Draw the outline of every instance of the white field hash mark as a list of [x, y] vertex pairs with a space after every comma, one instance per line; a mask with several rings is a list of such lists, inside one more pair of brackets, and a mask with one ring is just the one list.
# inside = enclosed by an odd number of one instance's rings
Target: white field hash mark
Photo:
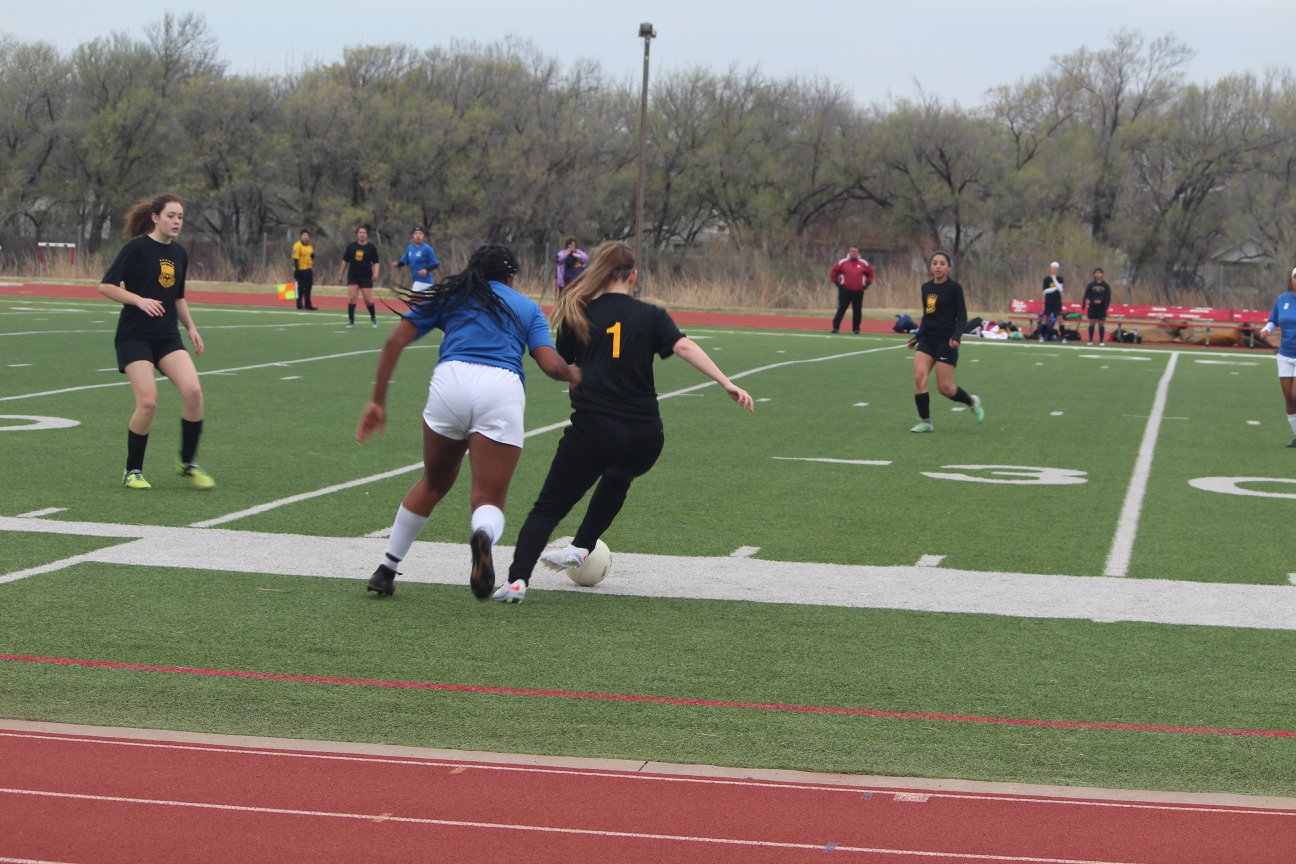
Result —
[[[591, 592], [609, 596], [633, 596], [993, 615], [1051, 619], [1105, 620], [1296, 631], [1296, 590], [1286, 585], [1254, 585], [961, 570], [945, 567], [848, 565], [779, 561], [757, 558], [667, 556], [615, 551], [611, 575], [593, 589], [577, 586], [563, 575], [538, 570], [531, 582], [533, 589]], [[202, 528], [127, 525], [9, 517], [0, 517], [0, 531], [117, 538], [123, 542], [0, 577], [2, 584], [87, 563], [253, 574], [268, 577], [307, 577], [366, 580], [379, 551], [369, 537], [327, 537]], [[416, 541], [406, 556], [404, 583], [462, 586], [466, 556], [463, 543]], [[495, 546], [496, 569], [511, 563], [513, 548]]]

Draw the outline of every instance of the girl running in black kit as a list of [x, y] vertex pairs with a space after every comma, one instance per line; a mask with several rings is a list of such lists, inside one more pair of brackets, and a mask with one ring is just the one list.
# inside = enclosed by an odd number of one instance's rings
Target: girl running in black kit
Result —
[[731, 399], [751, 411], [755, 402], [747, 392], [733, 384], [697, 344], [683, 335], [665, 310], [630, 296], [638, 277], [633, 249], [623, 242], [607, 242], [595, 252], [593, 263], [559, 295], [553, 315], [559, 355], [581, 367], [581, 386], [571, 389], [572, 424], [564, 433], [539, 496], [520, 531], [507, 583], [493, 594], [495, 601], [520, 602], [525, 596], [531, 572], [552, 531], [597, 481], [597, 485], [571, 547], [545, 554], [546, 565], [557, 570], [578, 569], [622, 508], [631, 482], [651, 469], [663, 449], [664, 438], [652, 368], [654, 354], [666, 358], [675, 353], [703, 374], [720, 384]]
[[116, 332], [115, 344], [119, 370], [130, 380], [136, 406], [128, 424], [128, 452], [122, 484], [127, 488], [140, 490], [152, 488], [142, 475], [144, 455], [157, 406], [156, 369], [173, 382], [182, 396], [180, 459], [176, 471], [198, 489], [212, 488], [215, 484], [209, 474], [194, 463], [203, 424], [203, 397], [196, 368], [180, 337], [177, 322], [186, 328], [195, 353], [201, 355], [205, 349], [184, 297], [187, 260], [186, 250], [174, 241], [184, 223], [183, 203], [175, 195], [163, 195], [135, 204], [126, 215], [125, 234], [132, 238], [122, 249], [101, 280], [99, 291], [107, 298], [123, 304]]
[[978, 423], [984, 422], [985, 412], [978, 397], [970, 394], [954, 384], [960, 338], [966, 326], [967, 314], [963, 290], [959, 283], [949, 278], [951, 263], [948, 253], [938, 249], [929, 259], [929, 269], [933, 278], [921, 287], [923, 315], [919, 328], [911, 337], [908, 347], [916, 349], [914, 362], [915, 384], [915, 401], [921, 421], [910, 432], [924, 433], [933, 431], [930, 416], [930, 401], [928, 383], [931, 371], [935, 367], [938, 391], [946, 397], [971, 407]]

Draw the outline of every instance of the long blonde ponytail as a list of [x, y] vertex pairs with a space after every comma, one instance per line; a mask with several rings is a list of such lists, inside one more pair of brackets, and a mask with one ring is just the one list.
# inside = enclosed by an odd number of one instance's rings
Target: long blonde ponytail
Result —
[[582, 344], [589, 342], [589, 321], [585, 309], [611, 282], [627, 279], [636, 267], [636, 259], [632, 246], [620, 241], [607, 241], [599, 246], [594, 252], [591, 263], [576, 279], [569, 283], [559, 296], [551, 316], [551, 320], [556, 330], [570, 330]]

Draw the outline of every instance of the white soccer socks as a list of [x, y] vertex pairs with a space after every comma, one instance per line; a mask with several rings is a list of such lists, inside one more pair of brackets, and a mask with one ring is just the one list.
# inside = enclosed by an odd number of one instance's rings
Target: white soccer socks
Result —
[[493, 505], [481, 505], [473, 511], [471, 519], [471, 527], [473, 534], [480, 530], [487, 532], [492, 544], [498, 541], [504, 532], [505, 518], [501, 509]]
[[383, 561], [386, 566], [395, 570], [408, 552], [412, 544], [430, 517], [422, 516], [409, 510], [402, 504], [399, 508], [392, 527]]

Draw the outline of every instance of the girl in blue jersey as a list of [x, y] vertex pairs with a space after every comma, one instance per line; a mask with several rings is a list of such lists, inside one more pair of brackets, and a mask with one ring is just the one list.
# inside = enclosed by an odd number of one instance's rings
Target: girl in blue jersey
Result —
[[439, 259], [431, 245], [426, 242], [426, 233], [423, 227], [415, 227], [412, 232], [412, 241], [408, 246], [401, 258], [391, 264], [394, 270], [403, 267], [409, 267], [412, 279], [412, 291], [423, 292], [431, 288], [435, 280], [433, 273], [440, 265]]
[[[1292, 433], [1296, 436], [1296, 267], [1290, 272], [1291, 288], [1276, 299], [1267, 322], [1260, 332], [1262, 336], [1267, 336], [1275, 329], [1281, 330], [1281, 340], [1277, 355], [1278, 377], [1284, 397], [1287, 417]], [[1296, 449], [1296, 437], [1286, 446]]]
[[529, 352], [547, 376], [577, 385], [581, 374], [557, 354], [541, 307], [510, 287], [519, 266], [511, 252], [502, 246], [482, 246], [472, 254], [466, 269], [422, 293], [403, 292], [410, 307], [386, 342], [380, 356], [371, 399], [362, 412], [355, 436], [360, 444], [385, 428], [387, 386], [403, 349], [434, 328], [445, 332], [423, 415], [423, 474], [408, 492], [398, 510], [383, 559], [366, 586], [380, 596], [392, 596], [398, 567], [435, 507], [454, 485], [466, 452], [472, 469], [470, 589], [479, 600], [489, 597], [494, 587], [492, 547], [503, 533], [506, 492], [521, 455], [525, 401], [523, 355]]
[[680, 332], [666, 310], [631, 296], [637, 277], [634, 251], [626, 243], [608, 242], [599, 247], [589, 268], [560, 294], [553, 314], [559, 355], [580, 367], [581, 385], [571, 390], [572, 422], [560, 440], [546, 480], [520, 532], [507, 582], [493, 596], [499, 602], [520, 602], [525, 596], [531, 572], [554, 528], [594, 486], [585, 516], [570, 547], [545, 554], [546, 565], [555, 570], [578, 569], [622, 508], [632, 481], [651, 469], [663, 449], [664, 437], [653, 373], [654, 357], [677, 355], [721, 386], [730, 398], [749, 411], [755, 409], [752, 397], [726, 377], [701, 347]]

